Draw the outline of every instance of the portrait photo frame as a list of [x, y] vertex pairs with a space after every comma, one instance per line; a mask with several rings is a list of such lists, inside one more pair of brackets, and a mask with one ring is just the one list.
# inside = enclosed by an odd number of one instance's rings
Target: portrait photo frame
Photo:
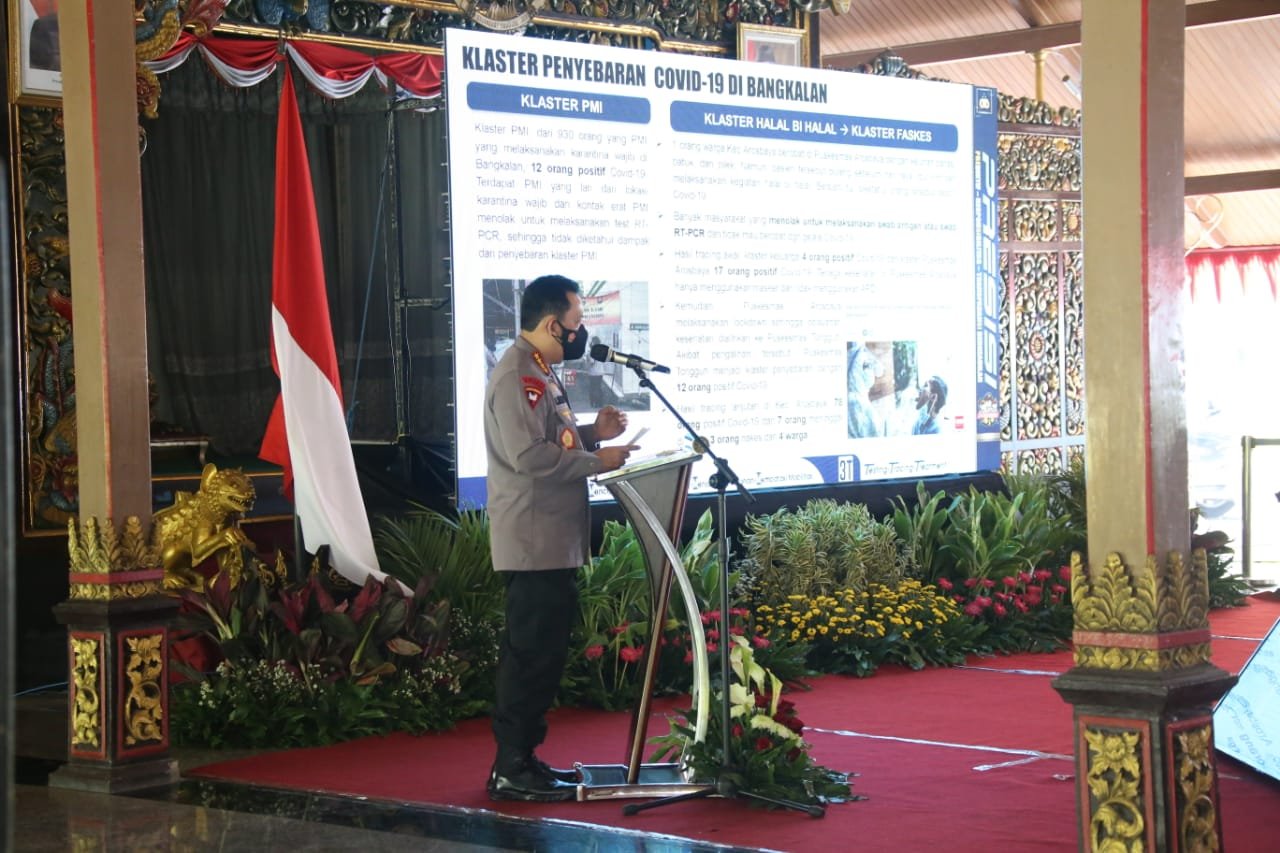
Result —
[[741, 60], [796, 66], [809, 66], [809, 35], [807, 29], [776, 27], [739, 22], [737, 29], [737, 58]]
[[9, 0], [9, 67], [11, 99], [18, 103], [41, 105], [56, 105], [61, 101], [62, 83], [58, 23], [57, 0]]

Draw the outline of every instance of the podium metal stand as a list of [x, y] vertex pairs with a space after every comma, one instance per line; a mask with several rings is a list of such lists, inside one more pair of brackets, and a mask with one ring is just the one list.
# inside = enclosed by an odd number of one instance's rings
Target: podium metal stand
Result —
[[650, 634], [644, 661], [642, 691], [632, 714], [626, 763], [611, 765], [578, 765], [582, 776], [577, 793], [578, 801], [639, 797], [652, 798], [694, 793], [714, 786], [689, 781], [687, 770], [677, 763], [643, 764], [642, 760], [665, 619], [673, 583], [680, 587], [691, 635], [694, 675], [692, 690], [695, 712], [695, 741], [701, 741], [706, 734], [710, 702], [710, 680], [705, 637], [693, 590], [675, 544], [681, 530], [692, 466], [702, 455], [690, 450], [646, 460], [597, 476], [595, 481], [606, 487], [623, 508], [639, 539], [650, 582]]

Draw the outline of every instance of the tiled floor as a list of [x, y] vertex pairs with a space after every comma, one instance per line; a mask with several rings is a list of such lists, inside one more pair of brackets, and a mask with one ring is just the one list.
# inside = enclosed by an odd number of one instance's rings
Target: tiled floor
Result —
[[[175, 785], [122, 795], [88, 793], [47, 786], [48, 774], [60, 765], [56, 759], [20, 755], [15, 767], [16, 785], [15, 852], [44, 853], [99, 851], [308, 851], [531, 851], [636, 851], [640, 853], [707, 853], [733, 848], [572, 822], [517, 819], [482, 810], [435, 808], [357, 798], [270, 789], [206, 780], [184, 780]], [[180, 766], [198, 766], [214, 756], [177, 751]]]

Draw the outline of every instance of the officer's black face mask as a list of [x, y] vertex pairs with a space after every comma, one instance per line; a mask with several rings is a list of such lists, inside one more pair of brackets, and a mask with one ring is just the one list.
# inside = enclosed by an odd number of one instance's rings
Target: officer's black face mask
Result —
[[568, 330], [561, 324], [561, 332], [557, 339], [560, 343], [564, 352], [563, 360], [572, 361], [580, 359], [585, 355], [589, 338], [586, 325], [581, 325], [575, 330]]

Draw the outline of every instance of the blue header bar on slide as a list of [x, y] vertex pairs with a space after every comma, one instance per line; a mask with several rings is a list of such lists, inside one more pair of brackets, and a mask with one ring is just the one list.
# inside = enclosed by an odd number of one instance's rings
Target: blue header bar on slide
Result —
[[638, 124], [648, 124], [651, 117], [650, 102], [645, 98], [493, 84], [474, 82], [467, 85], [468, 107], [472, 110], [587, 119]]
[[958, 131], [954, 125], [808, 112], [753, 108], [681, 101], [674, 101], [670, 106], [672, 128], [677, 131], [722, 135], [935, 151], [954, 152], [958, 147]]

